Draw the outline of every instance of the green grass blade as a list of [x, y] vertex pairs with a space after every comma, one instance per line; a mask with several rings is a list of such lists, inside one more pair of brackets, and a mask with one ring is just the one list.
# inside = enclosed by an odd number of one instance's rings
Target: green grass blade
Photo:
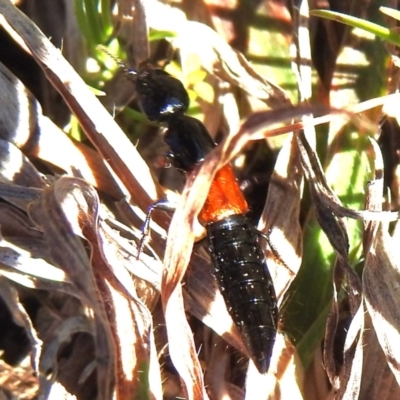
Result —
[[111, 9], [110, 0], [101, 0], [101, 17], [103, 28], [103, 33], [107, 35], [107, 36], [111, 33], [113, 28], [112, 24]]
[[400, 46], [400, 35], [394, 32], [389, 29], [382, 26], [359, 18], [336, 12], [325, 10], [314, 10], [310, 12], [310, 15], [324, 18], [339, 22], [353, 27], [358, 28], [373, 34], [395, 45]]
[[88, 43], [94, 43], [95, 41], [92, 31], [87, 21], [86, 10], [85, 3], [80, 0], [75, 0], [74, 4], [75, 8], [75, 12], [80, 29], [85, 38]]
[[102, 29], [99, 17], [98, 8], [98, 0], [84, 0], [85, 5], [86, 19], [86, 23], [92, 32], [92, 36], [94, 40], [94, 43], [88, 43], [92, 46], [102, 42]]

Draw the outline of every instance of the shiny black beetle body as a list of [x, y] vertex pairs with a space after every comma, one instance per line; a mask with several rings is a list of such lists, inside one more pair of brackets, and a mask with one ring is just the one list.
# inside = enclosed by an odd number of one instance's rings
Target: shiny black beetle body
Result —
[[259, 235], [256, 229], [245, 215], [233, 215], [220, 221], [206, 225], [210, 253], [212, 258], [216, 276], [228, 310], [234, 322], [238, 327], [251, 357], [260, 371], [264, 374], [268, 370], [275, 339], [278, 321], [278, 315], [277, 302], [271, 277], [268, 270], [264, 254], [259, 243]]
[[[278, 321], [277, 301], [271, 277], [267, 267], [265, 257], [259, 242], [259, 233], [244, 214], [232, 214], [217, 221], [202, 223], [206, 228], [210, 252], [215, 270], [215, 274], [229, 312], [234, 322], [239, 329], [250, 356], [261, 373], [267, 373], [275, 340]], [[207, 130], [201, 122], [185, 115], [189, 102], [187, 93], [181, 82], [163, 71], [156, 69], [148, 68], [137, 73], [134, 79], [139, 103], [143, 111], [150, 120], [164, 123], [168, 126], [164, 139], [169, 146], [171, 163], [177, 168], [185, 172], [190, 172], [216, 146]]]

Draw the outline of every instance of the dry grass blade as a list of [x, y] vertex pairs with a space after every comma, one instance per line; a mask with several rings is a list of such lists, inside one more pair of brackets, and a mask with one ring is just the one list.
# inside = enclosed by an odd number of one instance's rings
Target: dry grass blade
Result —
[[[332, 246], [338, 254], [334, 268], [334, 295], [330, 313], [326, 322], [324, 356], [326, 370], [334, 391], [337, 398], [346, 398], [346, 395], [356, 399], [360, 388], [360, 377], [361, 373], [359, 368], [362, 364], [362, 354], [359, 340], [363, 325], [362, 320], [363, 312], [361, 294], [361, 283], [357, 275], [351, 267], [348, 256], [349, 246], [347, 231], [344, 221], [328, 206], [322, 201], [325, 196], [340, 205], [340, 200], [328, 185], [317, 154], [313, 151], [307, 141], [305, 135], [300, 134], [298, 142], [305, 174], [310, 185], [310, 189], [317, 220], [327, 236]], [[343, 364], [339, 371], [337, 366], [334, 351], [334, 344], [337, 333], [339, 318], [339, 294], [345, 277], [347, 283], [350, 307], [350, 313], [354, 318], [349, 331], [346, 336], [345, 347], [343, 353]]]
[[[122, 38], [126, 43], [128, 50], [128, 58], [129, 64], [136, 69], [140, 64], [149, 60], [150, 53], [148, 39], [148, 28], [146, 19], [148, 14], [146, 12], [147, 8], [146, 1], [142, 0], [119, 0], [117, 8], [118, 15], [117, 18], [119, 23], [116, 29], [115, 35]], [[132, 16], [134, 19], [136, 23], [132, 24]]]
[[[29, 220], [25, 214], [16, 208], [6, 204], [0, 204], [0, 222], [2, 235], [6, 238], [26, 238], [34, 240], [41, 240], [43, 236], [41, 232], [33, 228]], [[26, 196], [27, 202], [30, 202], [36, 199], [41, 195], [42, 191], [35, 189], [33, 192], [26, 188], [15, 185], [8, 185], [0, 184], [0, 193], [3, 193], [5, 189], [11, 198], [17, 196]]]
[[177, 211], [174, 215], [169, 232], [166, 252], [164, 262], [165, 273], [163, 277], [161, 295], [167, 328], [170, 354], [177, 369], [185, 384], [187, 395], [189, 399], [207, 399], [200, 365], [196, 353], [191, 330], [187, 322], [183, 302], [182, 289], [180, 283], [186, 270], [190, 257], [194, 240], [194, 234], [191, 228], [195, 214], [185, 218], [181, 218], [181, 212]]
[[[43, 288], [52, 289], [57, 288], [60, 290], [73, 293], [73, 289], [68, 290], [68, 279], [60, 269], [53, 266], [40, 258], [33, 258], [31, 252], [26, 251], [3, 240], [1, 240], [0, 261], [2, 265], [1, 267], [3, 275], [10, 277], [12, 275], [16, 276], [20, 274], [20, 279], [26, 279], [27, 283], [30, 279], [32, 283], [29, 287]], [[40, 283], [34, 284], [35, 280], [34, 278], [41, 278]], [[48, 280], [47, 285], [42, 280]], [[52, 283], [51, 281], [57, 282], [57, 284]]]
[[[374, 150], [375, 160], [374, 158], [375, 177], [368, 185], [367, 189], [366, 204], [366, 209], [373, 211], [382, 211], [382, 195], [384, 191], [384, 165], [381, 151], [377, 143], [371, 139], [371, 143]], [[379, 222], [375, 221], [365, 221], [365, 229], [363, 241], [364, 251], [368, 255], [370, 247], [375, 239], [379, 226]]]
[[44, 183], [39, 173], [27, 157], [15, 146], [6, 140], [0, 139], [0, 154], [1, 158], [0, 171], [3, 182], [11, 182], [23, 186], [28, 186], [40, 188], [44, 186]]
[[362, 379], [359, 397], [360, 399], [369, 398], [387, 400], [394, 400], [400, 397], [400, 389], [395, 377], [392, 372], [388, 364], [384, 353], [378, 341], [374, 327], [373, 327], [370, 315], [366, 312], [363, 334], [361, 341], [368, 344], [368, 346], [364, 346], [363, 350], [364, 356], [364, 361], [362, 371]]
[[[275, 289], [278, 299], [282, 299], [285, 290], [296, 275], [301, 264], [302, 254], [302, 230], [299, 222], [300, 206], [300, 201], [302, 194], [302, 174], [298, 149], [296, 144], [296, 140], [292, 135], [287, 141], [280, 152], [272, 175], [267, 198], [261, 221], [259, 225], [260, 230], [268, 234], [271, 243], [273, 247], [273, 251], [270, 255], [268, 265], [274, 279], [274, 283]], [[277, 254], [279, 258], [273, 256], [273, 254]]]
[[363, 372], [364, 352], [362, 338], [362, 333], [365, 329], [364, 320], [365, 312], [363, 303], [362, 302], [357, 312], [352, 321], [347, 334], [344, 349], [344, 356], [343, 365], [334, 387], [339, 388], [335, 394], [337, 399], [358, 399], [361, 388], [361, 383]]
[[400, 262], [393, 239], [382, 225], [380, 226], [373, 240], [368, 255], [367, 253], [366, 264], [363, 276], [364, 289], [367, 308], [372, 318], [373, 325], [377, 335], [380, 344], [385, 354], [388, 363], [398, 383], [400, 382], [400, 375], [399, 364], [400, 356], [397, 344], [400, 339], [399, 334], [400, 328], [399, 324], [400, 318], [397, 305], [398, 297], [397, 293], [400, 282]]
[[[26, 186], [34, 188], [40, 188], [44, 186], [44, 183], [35, 167], [32, 164], [28, 158], [16, 147], [7, 141], [0, 139], [0, 180], [4, 183], [9, 183], [11, 182], [17, 185]], [[6, 190], [2, 190], [1, 196], [12, 204], [24, 210], [26, 210], [27, 205], [30, 200], [29, 196], [23, 197], [22, 194], [15, 196], [11, 193], [7, 194]], [[11, 186], [8, 190], [11, 191]], [[22, 191], [21, 186], [19, 191]], [[29, 191], [27, 188], [25, 192]]]
[[[24, 210], [27, 209], [29, 203], [37, 199], [41, 194], [43, 190], [35, 188], [30, 188], [9, 183], [0, 183], [0, 198], [7, 199], [10, 203], [20, 207]], [[1, 178], [5, 178], [3, 174], [0, 174]], [[20, 199], [21, 203], [18, 202]], [[17, 200], [17, 203], [14, 202]]]

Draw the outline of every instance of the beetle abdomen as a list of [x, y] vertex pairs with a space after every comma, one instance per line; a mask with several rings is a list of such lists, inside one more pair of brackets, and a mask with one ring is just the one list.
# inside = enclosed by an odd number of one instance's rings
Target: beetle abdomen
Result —
[[250, 355], [260, 372], [265, 373], [268, 369], [275, 339], [278, 319], [277, 301], [271, 277], [267, 268], [264, 254], [260, 246], [257, 232], [245, 215], [233, 215], [216, 222], [210, 223], [206, 225], [209, 243], [209, 248], [215, 269], [215, 274], [231, 317], [239, 329]]

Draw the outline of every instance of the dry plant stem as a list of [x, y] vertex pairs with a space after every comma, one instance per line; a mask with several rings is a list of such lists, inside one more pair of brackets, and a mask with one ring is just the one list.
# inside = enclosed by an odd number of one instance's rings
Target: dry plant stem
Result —
[[[132, 201], [145, 211], [162, 192], [153, 179], [147, 166], [127, 137], [115, 123], [112, 118], [90, 91], [82, 80], [62, 57], [60, 53], [28, 18], [6, 0], [0, 0], [0, 12], [8, 23], [22, 39], [31, 52], [35, 59], [42, 68], [49, 80], [62, 96], [69, 107], [77, 117], [88, 137], [112, 168], [118, 177], [126, 186], [127, 190], [122, 187], [122, 191], [131, 195]], [[11, 28], [5, 24], [5, 29], [9, 30]]]
[[132, 34], [129, 34], [129, 38], [134, 38], [134, 46], [131, 46], [132, 51], [130, 53], [132, 58], [129, 60], [135, 62], [131, 64], [135, 67], [135, 68], [141, 64], [149, 59], [150, 53], [148, 38], [149, 35], [147, 23], [147, 18], [145, 4], [145, 0], [132, 0], [127, 3], [131, 6], [128, 9], [127, 18], [131, 17], [132, 9], [132, 5], [129, 3], [134, 3], [134, 13], [135, 23], [133, 24], [130, 23], [128, 28], [133, 30]]
[[[304, 122], [297, 122], [283, 126], [283, 127], [274, 128], [264, 132], [264, 137], [268, 138], [278, 136], [283, 134], [301, 130], [311, 123], [314, 127], [315, 126], [331, 122], [336, 119], [345, 116], [345, 118], [350, 118], [356, 114], [364, 112], [373, 108], [393, 104], [397, 105], [399, 98], [399, 94], [395, 93], [365, 101], [349, 107], [344, 110], [330, 109], [322, 107], [312, 107], [313, 109], [309, 111], [312, 112], [316, 115], [321, 115], [314, 118], [310, 121]], [[359, 119], [353, 119], [353, 122], [363, 127], [367, 130], [374, 131], [376, 127], [367, 120], [361, 118]], [[259, 130], [266, 129], [264, 126], [260, 126]], [[259, 119], [258, 113], [255, 113], [256, 118]], [[253, 116], [248, 119], [252, 120]], [[265, 113], [264, 111], [260, 113]]]
[[[375, 171], [374, 172], [375, 175], [373, 180], [368, 183], [365, 204], [365, 209], [372, 211], [382, 211], [382, 195], [384, 192], [384, 164], [381, 152], [376, 142], [371, 138], [371, 144], [373, 145], [375, 157], [374, 164]], [[366, 221], [364, 224], [364, 235], [363, 239], [364, 255], [368, 254], [373, 241], [376, 236], [380, 224], [376, 221]]]

